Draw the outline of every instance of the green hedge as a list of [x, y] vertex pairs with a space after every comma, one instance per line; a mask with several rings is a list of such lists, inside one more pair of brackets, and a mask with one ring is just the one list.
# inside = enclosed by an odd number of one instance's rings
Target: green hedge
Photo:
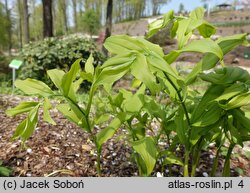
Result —
[[102, 53], [99, 52], [94, 42], [90, 40], [76, 37], [68, 37], [66, 38], [51, 38], [38, 42], [31, 43], [25, 46], [22, 51], [20, 56], [23, 60], [24, 64], [21, 68], [18, 74], [18, 78], [22, 79], [31, 78], [48, 82], [46, 71], [50, 69], [58, 68], [67, 70], [74, 62], [76, 60], [83, 57], [82, 64], [83, 67], [85, 62], [88, 57], [92, 53], [96, 63], [95, 64], [99, 63], [101, 64], [105, 59]]

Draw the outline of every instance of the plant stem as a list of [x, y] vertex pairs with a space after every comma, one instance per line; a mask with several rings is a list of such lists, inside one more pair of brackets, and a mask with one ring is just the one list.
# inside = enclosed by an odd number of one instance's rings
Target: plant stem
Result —
[[[166, 78], [176, 91], [176, 92], [181, 104], [184, 111], [185, 116], [188, 124], [188, 138], [190, 137], [191, 133], [191, 123], [186, 106], [182, 96], [181, 95], [180, 91], [175, 84], [169, 77], [166, 72], [163, 72]], [[189, 159], [189, 155], [190, 151], [189, 152], [189, 147], [185, 147], [185, 153], [184, 170], [184, 177], [188, 177], [189, 175], [188, 163]]]
[[176, 91], [178, 97], [180, 101], [186, 117], [189, 127], [191, 124], [187, 109], [184, 100], [183, 102], [183, 98], [180, 93], [181, 90], [178, 89], [174, 83], [169, 77], [166, 73], [165, 71], [164, 74], [165, 76], [169, 82], [173, 87]]
[[223, 170], [222, 175], [224, 177], [229, 177], [230, 175], [230, 159], [233, 149], [235, 145], [234, 143], [231, 143], [228, 150], [225, 161]]
[[200, 154], [201, 150], [203, 143], [202, 145], [203, 139], [202, 137], [201, 137], [198, 142], [196, 146], [194, 147], [192, 151], [193, 153], [192, 166], [191, 177], [194, 177], [196, 174], [196, 168], [198, 164], [200, 159]]
[[215, 174], [217, 170], [218, 166], [219, 155], [221, 147], [220, 146], [217, 150], [215, 160], [214, 158], [212, 169], [210, 176], [211, 177], [215, 177]]
[[189, 171], [188, 167], [189, 155], [190, 152], [186, 149], [185, 151], [184, 166], [184, 177], [189, 177]]
[[89, 96], [89, 98], [86, 110], [86, 115], [88, 119], [89, 115], [92, 103], [94, 93], [94, 89], [95, 90], [93, 86], [91, 86]]
[[191, 177], [195, 177], [196, 173], [196, 168], [199, 161], [200, 155], [200, 150], [197, 149], [194, 153], [193, 159], [192, 162], [193, 160], [192, 166]]
[[97, 173], [100, 178], [101, 176], [101, 166], [100, 162], [101, 160], [101, 149], [99, 150], [97, 150], [97, 166], [96, 164], [97, 169]]

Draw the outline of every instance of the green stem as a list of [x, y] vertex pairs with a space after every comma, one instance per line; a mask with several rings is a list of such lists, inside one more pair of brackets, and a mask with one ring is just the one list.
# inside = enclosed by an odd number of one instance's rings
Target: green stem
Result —
[[196, 173], [196, 168], [198, 164], [200, 156], [200, 150], [196, 149], [198, 150], [194, 152], [193, 161], [192, 159], [193, 163], [192, 166], [191, 177], [195, 177]]
[[97, 150], [97, 166], [96, 164], [97, 172], [98, 176], [101, 177], [101, 162], [100, 164], [101, 158], [101, 149], [99, 150]]
[[[166, 78], [173, 87], [174, 88], [176, 92], [182, 107], [184, 111], [185, 116], [188, 124], [188, 138], [190, 137], [191, 133], [191, 123], [186, 106], [182, 96], [181, 95], [181, 90], [179, 90], [175, 84], [169, 77], [166, 72], [163, 72]], [[187, 177], [189, 176], [189, 171], [188, 167], [189, 155], [190, 154], [189, 147], [185, 147], [185, 153], [184, 170], [184, 176]]]
[[184, 177], [189, 177], [189, 171], [188, 167], [189, 155], [190, 152], [186, 149], [185, 151], [184, 166]]
[[196, 168], [199, 162], [200, 158], [200, 154], [202, 146], [203, 138], [201, 137], [198, 142], [196, 146], [195, 145], [195, 149], [194, 147], [192, 151], [193, 152], [192, 165], [191, 177], [195, 177], [196, 173]]
[[164, 74], [165, 76], [169, 82], [173, 87], [176, 91], [178, 97], [180, 101], [186, 117], [188, 125], [189, 125], [190, 128], [191, 124], [187, 109], [184, 101], [183, 98], [180, 93], [181, 90], [178, 89], [174, 83], [169, 77], [166, 73], [165, 71]]
[[225, 161], [223, 170], [222, 175], [224, 177], [229, 177], [230, 175], [230, 160], [233, 149], [235, 145], [234, 143], [231, 143], [228, 150]]
[[217, 170], [218, 166], [219, 155], [221, 147], [220, 146], [217, 150], [215, 159], [213, 160], [213, 164], [212, 169], [210, 175], [210, 177], [215, 177], [215, 174]]
[[89, 96], [88, 105], [87, 103], [86, 114], [88, 118], [89, 116], [89, 115], [91, 107], [94, 94], [94, 90], [95, 90], [93, 86], [91, 86]]

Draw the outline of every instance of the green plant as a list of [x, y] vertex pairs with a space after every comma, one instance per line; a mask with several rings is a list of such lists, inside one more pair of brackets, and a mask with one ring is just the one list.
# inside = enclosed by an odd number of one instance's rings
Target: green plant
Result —
[[[44, 83], [33, 79], [17, 80], [15, 86], [27, 94], [38, 95], [44, 99], [40, 102], [24, 102], [13, 109], [7, 110], [7, 115], [15, 115], [25, 112], [29, 112], [27, 117], [17, 128], [13, 138], [21, 138], [24, 143], [31, 135], [38, 121], [38, 108], [43, 107], [44, 112], [43, 119], [50, 123], [55, 124], [49, 114], [49, 110], [52, 106], [47, 98], [58, 96], [63, 97], [61, 103], [55, 107], [70, 120], [85, 130], [90, 136], [96, 147], [97, 157], [97, 171], [101, 176], [101, 168], [100, 164], [102, 145], [115, 134], [122, 125], [128, 130], [127, 140], [134, 150], [133, 156], [138, 166], [139, 174], [143, 176], [150, 176], [158, 159], [163, 166], [176, 164], [183, 167], [183, 176], [195, 176], [196, 167], [199, 163], [201, 150], [207, 147], [210, 143], [215, 142], [217, 153], [211, 173], [212, 177], [217, 169], [221, 147], [227, 147], [223, 176], [230, 176], [230, 157], [236, 144], [243, 146], [243, 142], [250, 140], [249, 129], [250, 122], [249, 112], [241, 108], [250, 104], [250, 76], [248, 72], [238, 67], [226, 67], [223, 62], [224, 55], [239, 45], [247, 45], [246, 38], [247, 34], [242, 34], [220, 38], [214, 41], [209, 38], [217, 31], [213, 26], [203, 20], [204, 12], [203, 8], [197, 8], [187, 17], [174, 16], [172, 11], [164, 15], [162, 19], [157, 20], [149, 25], [148, 38], [169, 25], [172, 37], [177, 37], [178, 48], [165, 55], [160, 47], [142, 38], [133, 38], [125, 35], [113, 36], [107, 39], [104, 46], [113, 56], [101, 66], [94, 68], [92, 54], [88, 59], [82, 72], [78, 59], [67, 73], [61, 70], [55, 69], [47, 71], [49, 77], [58, 89], [55, 93]], [[201, 60], [188, 75], [181, 76], [171, 64], [184, 52], [199, 52], [205, 54]], [[138, 88], [136, 92], [122, 89], [117, 93], [113, 94], [111, 86], [129, 72], [134, 78], [131, 86]], [[76, 96], [79, 86], [84, 79], [91, 82], [88, 100], [79, 102]], [[103, 88], [109, 101], [109, 108], [104, 108], [106, 103], [93, 107], [93, 100], [98, 90]], [[197, 77], [208, 84], [207, 92], [194, 92], [191, 88]], [[184, 158], [178, 157], [175, 151], [177, 146], [184, 147]], [[190, 41], [191, 36], [197, 30], [204, 39]], [[168, 145], [167, 149], [160, 147], [159, 142], [163, 135]], [[102, 123], [109, 123], [104, 129], [96, 130], [95, 125], [102, 125]], [[159, 129], [154, 129], [151, 124], [156, 121], [159, 125]], [[221, 67], [216, 70], [217, 63], [221, 63]], [[162, 99], [166, 99], [170, 102], [161, 103]], [[212, 70], [210, 73], [206, 73], [206, 70]], [[98, 114], [96, 108], [101, 111]]]
[[104, 61], [104, 57], [97, 49], [95, 44], [91, 40], [79, 38], [79, 37], [70, 36], [66, 38], [52, 38], [46, 39], [40, 42], [36, 42], [28, 44], [24, 47], [20, 56], [23, 59], [24, 63], [19, 72], [17, 76], [21, 79], [32, 78], [43, 81], [48, 82], [48, 78], [46, 74], [46, 70], [57, 68], [66, 70], [70, 68], [71, 64], [78, 58], [82, 58], [84, 63], [85, 63], [91, 52], [95, 60], [94, 66], [100, 64]]
[[89, 9], [84, 12], [83, 18], [83, 22], [84, 30], [89, 33], [92, 38], [92, 35], [97, 34], [101, 26], [100, 21], [97, 14], [93, 9]]
[[3, 163], [0, 159], [0, 177], [9, 177], [11, 175], [12, 171], [12, 170], [4, 166], [3, 167]]

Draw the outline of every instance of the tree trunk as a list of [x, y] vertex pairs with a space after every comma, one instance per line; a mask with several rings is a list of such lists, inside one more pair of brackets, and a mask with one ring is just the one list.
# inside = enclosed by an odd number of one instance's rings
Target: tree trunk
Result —
[[8, 47], [9, 55], [11, 55], [12, 43], [12, 31], [11, 27], [12, 29], [12, 24], [10, 15], [10, 11], [8, 7], [8, 3], [7, 0], [5, 0], [5, 7], [6, 15], [8, 23], [7, 27], [8, 37]]
[[61, 6], [62, 9], [63, 17], [64, 29], [64, 33], [65, 31], [67, 35], [68, 31], [68, 27], [67, 14], [67, 4], [66, 0], [59, 0], [63, 2], [61, 2], [62, 4], [62, 8]]
[[19, 32], [18, 31], [19, 43], [19, 48], [22, 49], [23, 45], [22, 35], [23, 37], [22, 33], [22, 29], [23, 31], [22, 26], [22, 11], [21, 0], [19, 0], [17, 1], [18, 11], [19, 18], [18, 22]]
[[28, 5], [27, 0], [23, 0], [23, 4], [24, 16], [24, 43], [28, 44], [30, 40], [29, 27], [29, 20]]
[[43, 34], [44, 38], [47, 37], [53, 37], [53, 24], [52, 7], [52, 0], [42, 0], [43, 6]]
[[[106, 24], [105, 38], [104, 40], [111, 36], [112, 24], [112, 20], [113, 4], [113, 0], [108, 0], [107, 9]], [[103, 51], [105, 54], [106, 55], [108, 54], [106, 49], [103, 46]]]
[[78, 26], [77, 15], [77, 0], [72, 0], [73, 8], [74, 22], [75, 32], [79, 31], [78, 30]]

